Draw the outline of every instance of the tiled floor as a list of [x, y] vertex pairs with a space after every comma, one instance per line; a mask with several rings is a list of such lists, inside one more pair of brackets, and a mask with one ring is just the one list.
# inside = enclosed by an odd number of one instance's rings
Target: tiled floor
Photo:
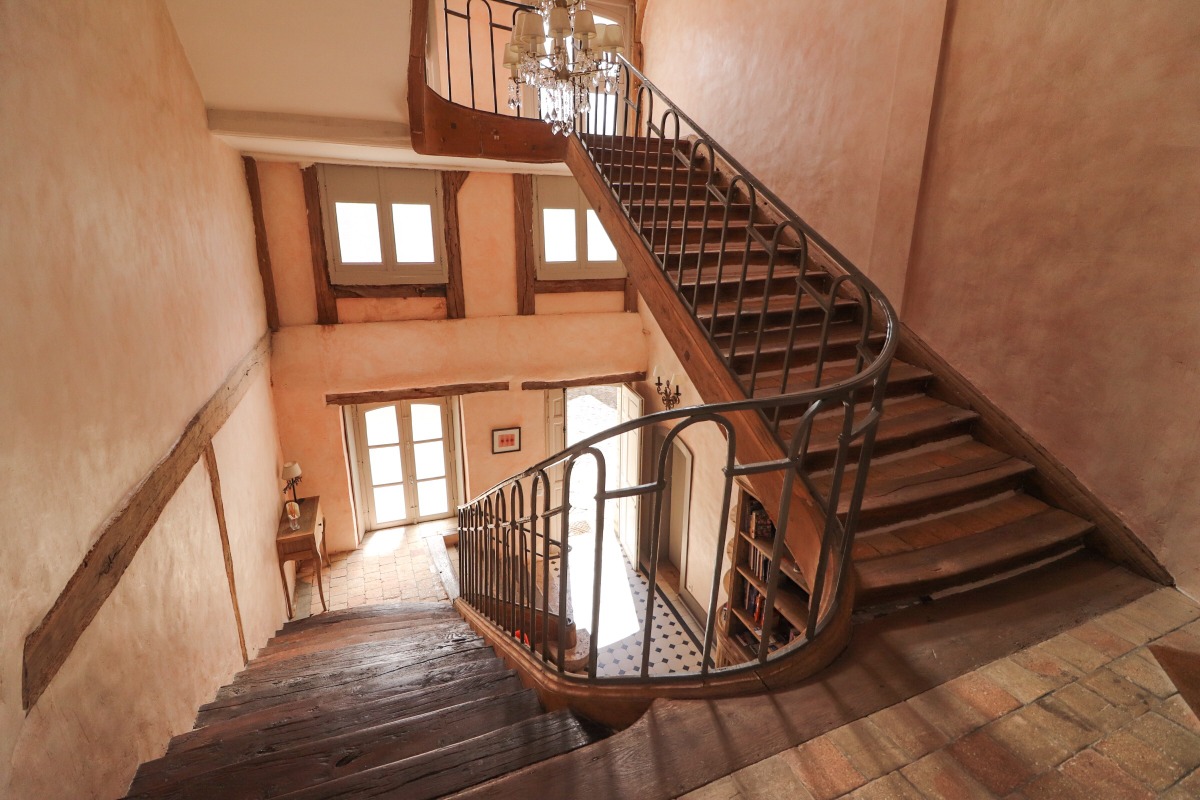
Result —
[[[453, 519], [414, 526], [376, 531], [367, 535], [359, 549], [348, 553], [331, 554], [329, 567], [325, 570], [324, 585], [328, 607], [332, 610], [391, 600], [430, 602], [449, 599], [432, 561], [425, 538], [439, 535], [454, 524]], [[294, 603], [297, 619], [321, 612], [321, 600], [313, 581], [312, 567], [306, 562], [297, 579]]]
[[1162, 589], [1125, 607], [1085, 623], [1065, 633], [753, 765], [684, 796], [689, 800], [753, 800], [782, 797], [821, 800], [847, 796], [856, 800], [981, 798], [1110, 800], [1116, 798], [1165, 798], [1172, 800], [1200, 797], [1200, 723], [1146, 645], [1162, 644], [1200, 653], [1200, 607], [1173, 589]]

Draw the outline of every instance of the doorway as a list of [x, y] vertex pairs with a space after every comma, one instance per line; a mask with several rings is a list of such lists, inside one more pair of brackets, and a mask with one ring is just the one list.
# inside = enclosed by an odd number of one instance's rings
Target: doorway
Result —
[[[674, 438], [671, 443], [664, 467], [667, 484], [664, 490], [659, 521], [658, 582], [683, 601], [688, 610], [699, 620], [707, 615], [687, 587], [691, 561], [689, 526], [693, 454], [680, 438]], [[639, 565], [644, 573], [648, 573], [650, 564], [653, 504], [648, 502], [639, 549]], [[657, 468], [657, 460], [665, 442], [668, 428], [656, 428], [651, 437], [651, 445], [646, 452], [646, 474], [651, 475]]]
[[354, 406], [350, 410], [355, 446], [355, 484], [357, 488], [360, 529], [365, 532], [451, 516], [456, 507], [453, 431], [450, 397], [435, 400], [405, 401]]

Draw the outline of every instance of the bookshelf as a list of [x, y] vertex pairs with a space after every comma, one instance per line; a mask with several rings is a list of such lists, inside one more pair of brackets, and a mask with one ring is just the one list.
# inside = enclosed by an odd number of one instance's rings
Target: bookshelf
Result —
[[[740, 493], [735, 519], [737, 523], [731, 547], [731, 568], [726, 575], [728, 599], [719, 616], [717, 666], [731, 666], [756, 659], [760, 641], [764, 635], [762, 626], [767, 589], [767, 579], [776, 531], [763, 506], [753, 495], [743, 489]], [[805, 580], [785, 549], [779, 584], [774, 598], [775, 618], [769, 637], [769, 651], [773, 652], [789, 643], [804, 630], [808, 611], [808, 594]]]

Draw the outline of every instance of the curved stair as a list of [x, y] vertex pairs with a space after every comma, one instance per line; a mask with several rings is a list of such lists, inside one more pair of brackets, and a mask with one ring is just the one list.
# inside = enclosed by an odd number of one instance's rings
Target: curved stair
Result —
[[195, 729], [173, 738], [164, 757], [142, 764], [130, 788], [129, 798], [324, 798], [373, 796], [396, 793], [415, 800], [453, 793], [596, 741], [601, 732], [565, 711], [546, 713], [537, 699], [448, 604], [383, 604], [327, 613], [287, 624], [211, 703], [201, 707]]
[[[1077, 549], [1095, 526], [1037, 496], [1033, 465], [975, 439], [980, 415], [949, 397], [934, 373], [920, 366], [893, 359], [858, 523], [853, 555], [859, 578], [856, 607], [909, 602], [939, 591], [999, 577]], [[586, 136], [588, 147], [647, 248], [667, 257], [665, 275], [683, 302], [692, 306], [718, 352], [731, 355], [732, 369], [757, 399], [815, 386], [818, 357], [825, 358], [819, 383], [826, 386], [854, 375], [861, 307], [851, 297], [829, 297], [833, 307], [824, 354], [819, 353], [824, 310], [810, 304], [794, 307], [798, 277], [826, 292], [831, 277], [815, 259], [801, 265], [795, 249], [784, 249], [770, 276], [764, 248], [748, 234], [752, 229], [769, 239], [775, 223], [742, 192], [733, 192], [728, 225], [720, 199], [703, 188], [713, 167], [712, 185], [724, 196], [732, 182], [722, 165], [698, 157], [689, 180], [692, 144], [680, 140], [676, 153], [660, 139]], [[831, 409], [813, 419], [808, 455], [818, 489], [828, 490], [842, 426], [841, 410]], [[778, 436], [788, 442], [805, 408], [800, 406], [782, 411]], [[666, 219], [671, 199], [688, 198], [692, 205]], [[854, 478], [860, 448], [851, 446], [846, 481]], [[870, 411], [870, 397], [862, 397], [855, 414], [859, 421]], [[746, 260], [744, 290], [737, 297]]]

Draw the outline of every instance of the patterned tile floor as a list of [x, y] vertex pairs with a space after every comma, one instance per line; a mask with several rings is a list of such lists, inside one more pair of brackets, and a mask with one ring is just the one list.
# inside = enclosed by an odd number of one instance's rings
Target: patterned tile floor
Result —
[[[604, 676], [640, 675], [649, 582], [635, 571], [613, 535], [609, 534], [605, 544], [601, 586], [600, 646], [598, 650], [597, 674]], [[682, 603], [660, 587], [654, 603], [654, 627], [651, 640], [650, 674], [655, 675], [699, 671], [701, 645], [693, 623], [678, 611]], [[586, 630], [591, 624], [592, 583], [590, 570], [572, 571], [571, 598], [577, 626]], [[571, 554], [594, 554], [594, 537], [584, 524], [581, 531], [570, 535]]]

